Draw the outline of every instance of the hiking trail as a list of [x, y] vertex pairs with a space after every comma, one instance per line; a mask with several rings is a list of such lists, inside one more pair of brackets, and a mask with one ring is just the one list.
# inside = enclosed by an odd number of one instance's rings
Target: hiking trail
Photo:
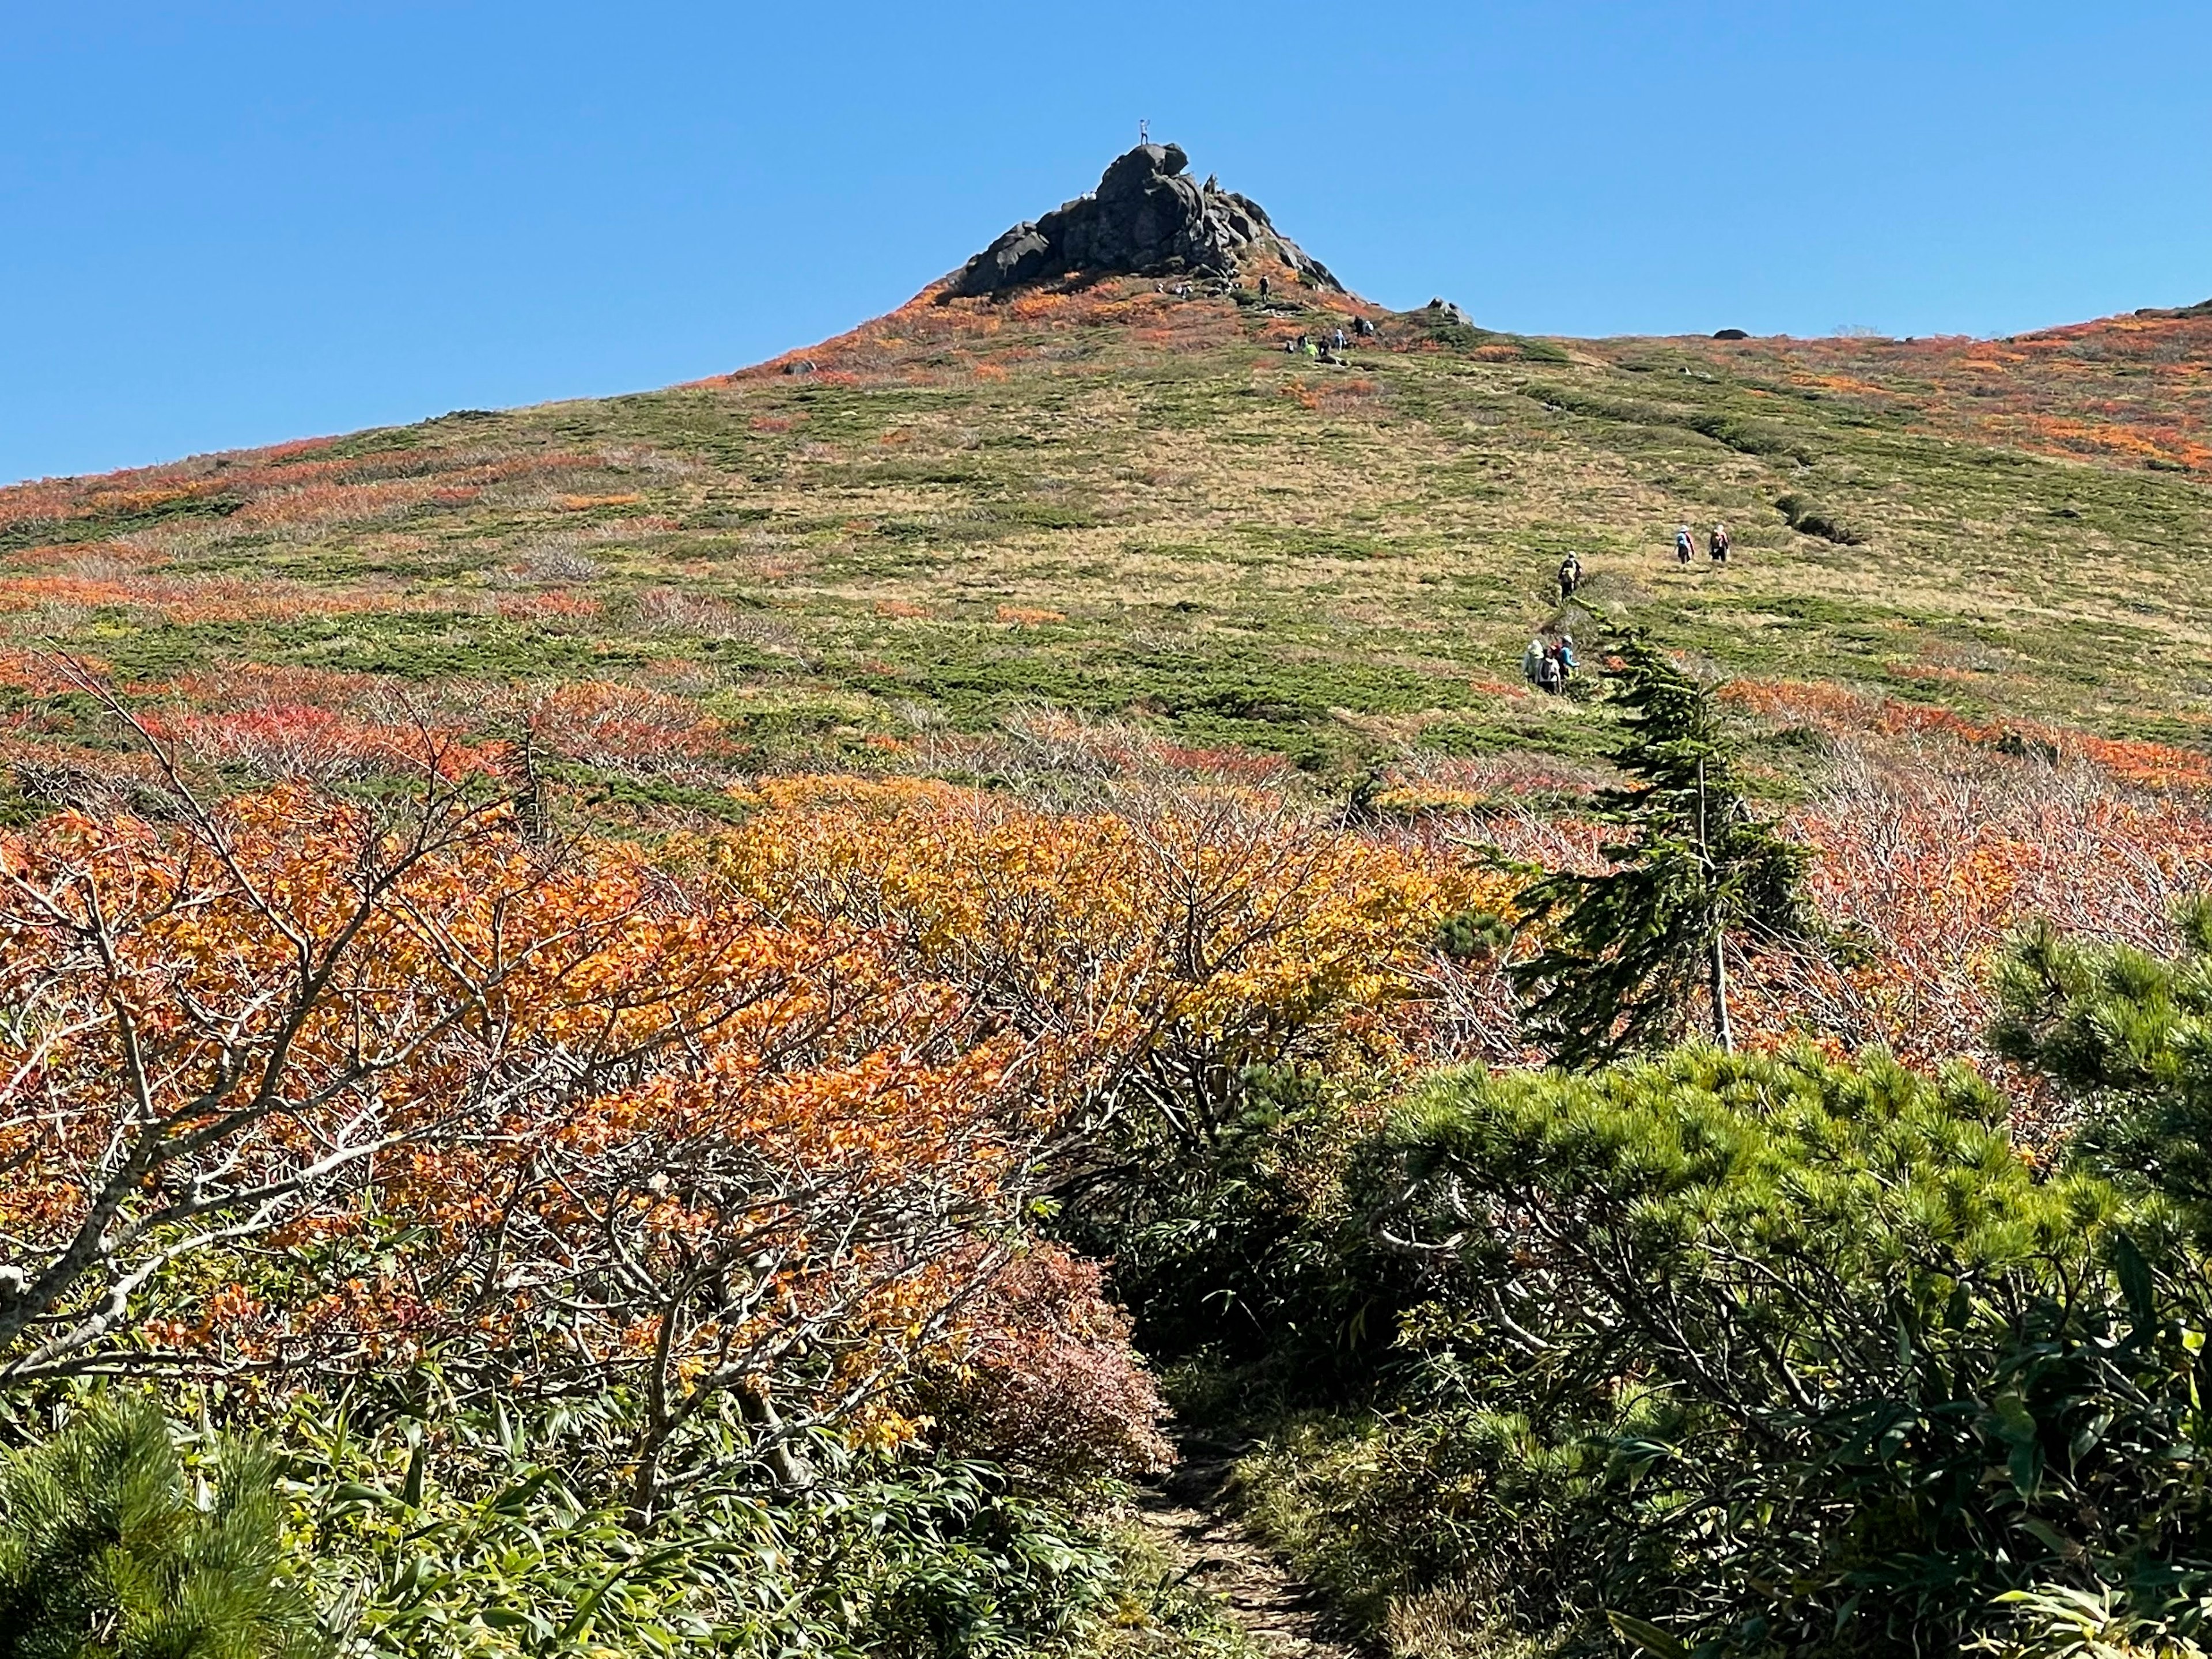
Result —
[[1273, 1551], [1249, 1535], [1230, 1513], [1224, 1496], [1238, 1449], [1194, 1434], [1179, 1437], [1180, 1460], [1172, 1470], [1141, 1497], [1140, 1520], [1182, 1582], [1213, 1598], [1266, 1659], [1363, 1659], [1368, 1650], [1340, 1634], [1316, 1591], [1293, 1577]]

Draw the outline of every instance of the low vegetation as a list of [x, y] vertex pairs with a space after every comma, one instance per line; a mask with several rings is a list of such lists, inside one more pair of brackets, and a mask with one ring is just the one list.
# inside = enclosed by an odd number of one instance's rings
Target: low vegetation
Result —
[[[1233, 1501], [1362, 1636], [1391, 1655], [2196, 1652], [2212, 1585], [2205, 1498], [2212, 809], [2204, 600], [2180, 575], [2206, 525], [2203, 318], [2147, 315], [2009, 342], [1530, 341], [1406, 313], [1343, 368], [1280, 349], [1354, 301], [1170, 294], [1124, 280], [902, 310], [794, 359], [663, 394], [487, 415], [0, 493], [0, 1655], [1246, 1656], [1252, 1639], [1170, 1571], [1132, 1507], [1188, 1426], [1247, 1437]], [[1556, 698], [1513, 679], [1530, 631], [1573, 629], [1588, 672]], [[1674, 569], [1673, 526], [1731, 526], [1730, 564]], [[1547, 589], [1569, 550], [1591, 577], [1569, 609]]]

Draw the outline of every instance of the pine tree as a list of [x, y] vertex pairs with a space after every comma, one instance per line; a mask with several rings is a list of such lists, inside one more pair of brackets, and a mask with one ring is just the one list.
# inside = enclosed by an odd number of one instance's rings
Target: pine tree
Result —
[[193, 1501], [184, 1467], [157, 1407], [143, 1400], [88, 1406], [54, 1438], [0, 1462], [0, 1659], [306, 1659], [327, 1649], [306, 1598], [286, 1579], [271, 1459], [252, 1443], [227, 1442], [217, 1455], [214, 1496], [204, 1508]]
[[1514, 968], [1528, 1031], [1565, 1066], [1584, 1067], [1680, 1042], [1701, 1001], [1719, 1047], [1733, 1048], [1726, 963], [1731, 935], [1805, 936], [1809, 931], [1799, 893], [1804, 855], [1749, 807], [1709, 691], [1635, 629], [1609, 629], [1604, 648], [1613, 700], [1626, 708], [1626, 737], [1612, 758], [1632, 782], [1598, 795], [1598, 816], [1633, 833], [1602, 848], [1612, 868], [1599, 875], [1558, 871], [1525, 892], [1525, 926], [1542, 941], [1539, 953]]
[[2084, 1119], [2069, 1140], [2073, 1158], [2127, 1187], [2143, 1182], [2174, 1200], [2203, 1240], [2212, 1241], [2212, 893], [2185, 900], [2175, 915], [2183, 954], [2169, 960], [2123, 944], [2095, 944], [2063, 937], [2047, 921], [2035, 923], [2014, 944], [1996, 975], [2002, 1013], [1990, 1035], [2000, 1054], [2041, 1074], [2081, 1109]]

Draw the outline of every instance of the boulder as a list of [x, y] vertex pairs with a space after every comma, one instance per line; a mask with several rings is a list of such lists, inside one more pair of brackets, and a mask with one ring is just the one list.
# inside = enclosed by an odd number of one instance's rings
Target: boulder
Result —
[[1178, 145], [1147, 143], [1119, 156], [1108, 167], [1095, 191], [1006, 231], [951, 278], [945, 293], [956, 298], [994, 295], [1018, 286], [1077, 273], [1235, 276], [1245, 258], [1272, 256], [1319, 288], [1343, 291], [1328, 270], [1275, 230], [1264, 210], [1245, 196], [1221, 190], [1212, 176], [1200, 185], [1187, 176], [1188, 155]]
[[1431, 316], [1431, 319], [1471, 328], [1476, 326], [1465, 311], [1455, 302], [1446, 301], [1439, 297], [1431, 299], [1425, 309]]

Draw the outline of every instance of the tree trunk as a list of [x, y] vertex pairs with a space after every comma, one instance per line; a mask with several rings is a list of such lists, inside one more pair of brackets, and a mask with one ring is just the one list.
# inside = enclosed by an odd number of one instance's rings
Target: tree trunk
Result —
[[1719, 902], [1719, 882], [1708, 838], [1705, 763], [1701, 756], [1697, 767], [1698, 848], [1703, 873], [1712, 905], [1709, 973], [1709, 990], [1716, 1040], [1724, 1052], [1733, 1052], [1733, 1037], [1729, 1012], [1725, 948], [1725, 928]]
[[816, 1482], [816, 1472], [803, 1450], [794, 1445], [775, 1407], [767, 1383], [761, 1382], [750, 1386], [740, 1386], [738, 1394], [741, 1417], [757, 1430], [764, 1431], [764, 1458], [778, 1493], [787, 1496], [811, 1491]]
[[1712, 1007], [1716, 1040], [1724, 1051], [1732, 1053], [1734, 1046], [1728, 1001], [1728, 981], [1724, 952], [1725, 934], [1717, 921], [1712, 937], [1710, 966], [1709, 988]]

